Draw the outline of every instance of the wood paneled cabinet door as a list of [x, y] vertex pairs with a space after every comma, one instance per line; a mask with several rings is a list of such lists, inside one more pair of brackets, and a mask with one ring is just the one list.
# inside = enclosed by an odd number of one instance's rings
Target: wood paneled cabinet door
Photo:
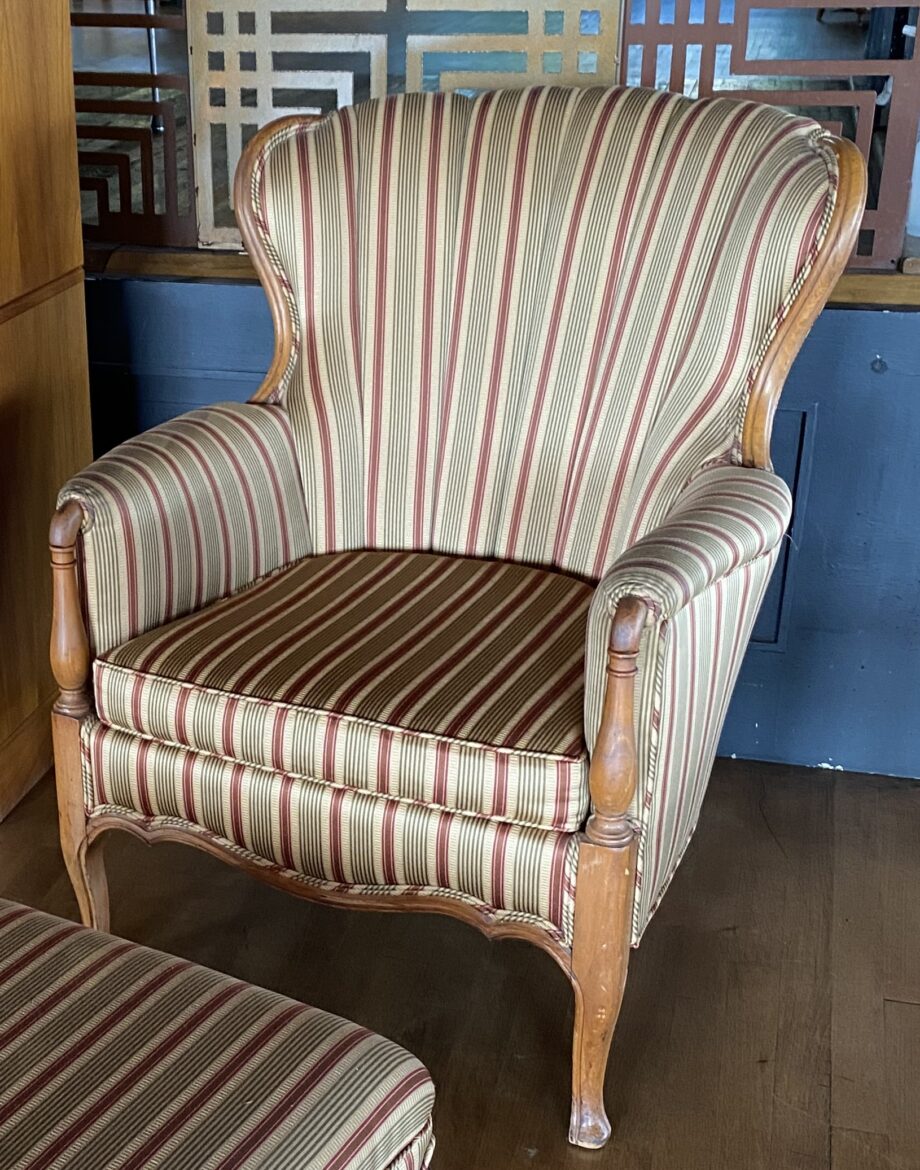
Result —
[[47, 569], [47, 524], [59, 485], [91, 458], [91, 450], [79, 194], [68, 0], [43, 0], [39, 3], [0, 4], [0, 545], [0, 815], [4, 816], [51, 764], [50, 709], [55, 690], [48, 662], [47, 641], [50, 618], [50, 586]]

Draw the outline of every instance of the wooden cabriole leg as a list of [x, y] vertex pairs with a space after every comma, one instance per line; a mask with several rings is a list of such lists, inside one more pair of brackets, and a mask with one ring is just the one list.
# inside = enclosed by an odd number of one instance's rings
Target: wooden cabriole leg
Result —
[[625, 987], [628, 965], [634, 876], [635, 842], [620, 851], [586, 841], [582, 843], [578, 869], [576, 919], [571, 978], [575, 997], [575, 1019], [573, 1043], [572, 1102], [569, 1141], [584, 1148], [597, 1148], [606, 1144], [612, 1130], [604, 1106], [604, 1086], [608, 1055]]
[[634, 690], [640, 641], [648, 609], [639, 599], [627, 598], [618, 605], [612, 627], [602, 721], [592, 757], [589, 781], [594, 811], [588, 821], [580, 848], [577, 877], [573, 949], [570, 977], [575, 995], [570, 1143], [593, 1149], [605, 1145], [611, 1131], [604, 1104], [604, 1082], [610, 1045], [625, 988], [630, 944], [637, 842], [635, 829], [628, 816], [636, 785], [636, 751], [634, 727]]
[[61, 691], [52, 713], [52, 725], [61, 848], [84, 924], [108, 931], [109, 915], [107, 886], [99, 843], [89, 845], [83, 783], [80, 729], [82, 719], [91, 714], [89, 683], [91, 659], [80, 603], [76, 547], [83, 518], [82, 507], [73, 502], [64, 505], [54, 516], [51, 527], [50, 547], [53, 576], [53, 614], [50, 652], [52, 668]]

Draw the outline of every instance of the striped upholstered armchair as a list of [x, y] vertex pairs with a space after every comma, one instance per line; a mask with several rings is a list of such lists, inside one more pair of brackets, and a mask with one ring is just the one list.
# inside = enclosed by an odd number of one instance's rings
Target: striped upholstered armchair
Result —
[[276, 350], [267, 378], [251, 403], [203, 408], [147, 432], [106, 455], [64, 487], [51, 533], [56, 594], [52, 654], [61, 692], [54, 719], [63, 848], [85, 921], [106, 926], [106, 888], [97, 841], [111, 827], [151, 840], [184, 840], [304, 896], [347, 906], [449, 912], [498, 937], [526, 938], [548, 951], [569, 975], [576, 997], [571, 1141], [598, 1147], [610, 1133], [603, 1102], [604, 1071], [628, 962], [693, 833], [738, 666], [790, 516], [790, 494], [769, 467], [770, 422], [787, 368], [852, 248], [863, 196], [863, 167], [853, 147], [774, 107], [645, 91], [547, 88], [466, 96], [407, 95], [269, 127], [253, 140], [237, 173], [236, 212], [275, 316]]

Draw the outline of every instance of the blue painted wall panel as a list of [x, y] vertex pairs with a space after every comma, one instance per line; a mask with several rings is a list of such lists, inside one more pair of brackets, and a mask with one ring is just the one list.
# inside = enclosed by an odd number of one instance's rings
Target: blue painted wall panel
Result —
[[[775, 429], [774, 461], [797, 497], [792, 537], [749, 647], [720, 747], [722, 754], [920, 777], [920, 315], [831, 309], [820, 317], [791, 373]], [[255, 390], [270, 360], [273, 336], [267, 306], [260, 288], [236, 284], [90, 280], [86, 287], [97, 451], [195, 405], [227, 399], [243, 400]]]
[[795, 577], [784, 597], [785, 644], [780, 654], [749, 648], [721, 744], [721, 751], [747, 757], [920, 777], [920, 360], [920, 315], [900, 313], [831, 310], [822, 314], [793, 368], [783, 398], [784, 408], [808, 410], [814, 416], [814, 442], [807, 502], [798, 532]]
[[256, 390], [271, 359], [273, 336], [269, 309], [260, 288], [253, 285], [156, 281], [96, 280], [87, 281], [87, 310], [93, 406], [94, 443], [98, 454], [135, 433], [196, 406], [224, 400], [245, 401]]

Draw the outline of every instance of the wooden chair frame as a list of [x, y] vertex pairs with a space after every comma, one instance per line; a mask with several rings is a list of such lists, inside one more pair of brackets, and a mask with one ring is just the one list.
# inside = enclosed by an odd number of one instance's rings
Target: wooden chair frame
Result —
[[[241, 860], [234, 852], [180, 827], [150, 827], [141, 821], [112, 814], [87, 817], [80, 743], [80, 721], [93, 715], [89, 642], [81, 607], [78, 540], [84, 517], [79, 503], [68, 502], [54, 515], [50, 537], [54, 590], [51, 661], [60, 692], [52, 717], [62, 850], [84, 923], [105, 930], [109, 923], [107, 887], [99, 843], [109, 829], [126, 830], [150, 844], [174, 840], [205, 850], [273, 885], [312, 900], [372, 910], [440, 912], [464, 920], [492, 938], [524, 938], [550, 953], [571, 982], [575, 1001], [570, 1142], [588, 1148], [602, 1147], [611, 1133], [604, 1105], [604, 1081], [610, 1044], [622, 1000], [628, 965], [637, 839], [629, 813], [638, 780], [633, 696], [641, 638], [649, 613], [643, 600], [631, 596], [620, 601], [612, 620], [602, 721], [590, 764], [589, 785], [593, 810], [581, 836], [577, 878], [573, 944], [570, 950], [532, 925], [497, 921], [487, 913], [446, 897], [416, 895], [389, 897], [326, 890]], [[832, 140], [839, 166], [839, 189], [825, 244], [801, 291], [772, 340], [753, 383], [743, 426], [742, 462], [749, 467], [770, 469], [770, 433], [781, 390], [791, 363], [849, 259], [856, 242], [866, 190], [865, 165], [854, 144], [837, 138]], [[269, 300], [275, 328], [275, 348], [270, 370], [252, 402], [275, 401], [294, 346], [294, 327], [286, 297], [257, 233], [248, 194], [253, 168], [267, 135], [278, 132], [278, 122], [253, 137], [236, 176], [236, 208], [243, 236]]]

